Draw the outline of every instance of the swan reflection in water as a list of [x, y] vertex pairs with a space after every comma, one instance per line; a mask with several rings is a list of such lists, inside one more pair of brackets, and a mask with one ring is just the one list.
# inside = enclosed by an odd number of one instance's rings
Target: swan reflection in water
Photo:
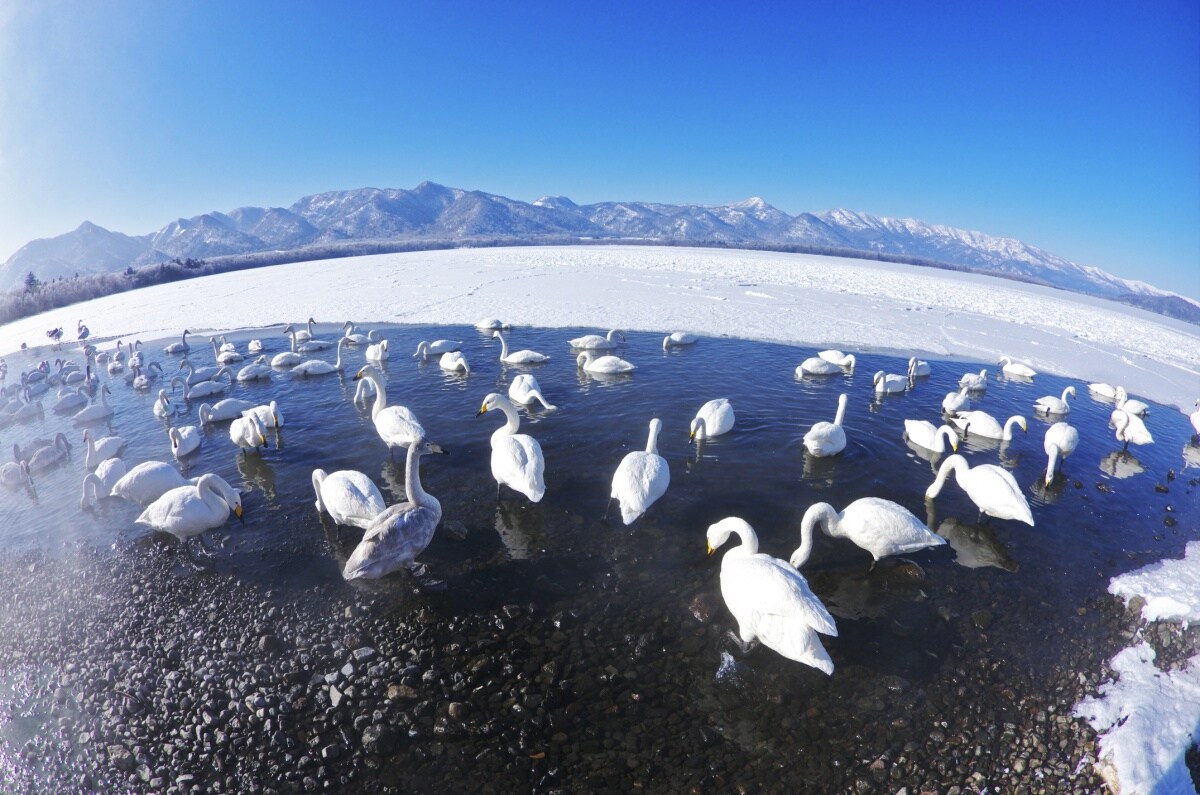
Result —
[[494, 525], [497, 533], [506, 550], [509, 560], [523, 560], [535, 558], [541, 554], [543, 533], [539, 513], [525, 510], [522, 503], [507, 504], [503, 502], [497, 502]]
[[1125, 479], [1142, 473], [1146, 470], [1139, 460], [1130, 451], [1113, 451], [1100, 460], [1099, 467], [1100, 471], [1112, 477], [1119, 479]]
[[1200, 469], [1200, 446], [1193, 443], [1189, 443], [1184, 445], [1182, 454], [1183, 458], [1183, 469], [1194, 468]]
[[957, 518], [952, 517], [943, 521], [935, 531], [947, 541], [955, 553], [955, 559], [958, 564], [967, 568], [995, 567], [1015, 573], [1019, 566], [999, 539], [991, 527], [964, 523]]
[[261, 492], [269, 505], [276, 506], [276, 474], [273, 467], [261, 456], [248, 456], [238, 454], [234, 456], [236, 466], [244, 484], [245, 490], [257, 490]]

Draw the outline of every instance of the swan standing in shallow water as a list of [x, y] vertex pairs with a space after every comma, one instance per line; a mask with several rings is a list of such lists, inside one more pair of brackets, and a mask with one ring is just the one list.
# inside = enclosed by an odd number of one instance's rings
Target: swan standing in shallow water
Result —
[[85, 469], [92, 470], [98, 467], [104, 460], [116, 457], [125, 445], [125, 441], [119, 436], [107, 436], [93, 441], [89, 430], [85, 429], [83, 433], [83, 440], [86, 446], [85, 461]]
[[712, 554], [734, 534], [739, 535], [741, 543], [724, 554], [721, 563], [720, 583], [723, 599], [738, 625], [737, 636], [745, 649], [757, 640], [789, 659], [809, 665], [831, 675], [835, 667], [816, 633], [837, 637], [838, 632], [834, 620], [798, 571], [780, 559], [758, 552], [758, 539], [752, 527], [739, 517], [729, 517], [711, 525], [707, 531], [708, 555]]
[[441, 503], [422, 489], [419, 471], [421, 456], [425, 454], [447, 454], [445, 450], [421, 436], [414, 440], [409, 448], [406, 460], [405, 489], [408, 500], [389, 507], [377, 515], [367, 527], [362, 539], [347, 561], [342, 574], [345, 579], [378, 578], [402, 568], [417, 569], [415, 559], [429, 544], [442, 515]]
[[695, 334], [687, 332], [677, 331], [664, 337], [663, 344], [664, 352], [674, 347], [686, 346], [694, 344], [698, 341], [699, 337]]
[[1003, 364], [1002, 371], [1006, 375], [1025, 378], [1032, 378], [1039, 374], [1026, 364], [1019, 362], [1015, 362], [1010, 356], [1001, 356], [998, 363]]
[[510, 384], [508, 391], [508, 396], [513, 403], [528, 406], [532, 405], [535, 401], [540, 402], [544, 409], [548, 411], [556, 410], [556, 406], [549, 403], [542, 392], [535, 376], [527, 373], [523, 373], [516, 376]]
[[534, 503], [540, 502], [545, 493], [544, 474], [545, 463], [541, 447], [537, 440], [526, 434], [519, 434], [519, 416], [511, 402], [505, 397], [497, 393], [489, 393], [484, 399], [476, 417], [480, 416], [490, 410], [499, 410], [506, 416], [506, 423], [491, 435], [491, 468], [493, 476], [497, 483], [497, 497], [499, 500], [501, 484], [506, 485], [523, 494]]
[[1070, 412], [1070, 407], [1067, 401], [1068, 397], [1074, 398], [1076, 393], [1074, 386], [1066, 386], [1060, 399], [1052, 396], [1044, 396], [1037, 399], [1034, 404], [1034, 409], [1036, 413], [1043, 414], [1066, 414]]
[[1149, 410], [1149, 406], [1141, 400], [1129, 399], [1128, 395], [1124, 387], [1117, 387], [1115, 397], [1118, 408], [1132, 415], [1139, 416], [1145, 416]]
[[382, 495], [375, 483], [363, 473], [352, 470], [341, 470], [328, 474], [323, 469], [314, 469], [312, 475], [312, 483], [316, 497], [315, 506], [318, 512], [327, 511], [336, 524], [353, 526], [365, 530], [376, 517], [385, 510], [386, 506]]
[[818, 357], [839, 367], [848, 369], [853, 371], [856, 364], [856, 357], [852, 354], [845, 354], [841, 351], [837, 350], [825, 350], [818, 353]]
[[657, 438], [661, 431], [662, 423], [657, 417], [650, 421], [648, 441], [644, 451], [633, 451], [624, 456], [613, 476], [610, 497], [619, 501], [623, 523], [627, 526], [638, 518], [666, 492], [670, 482], [670, 474], [667, 462], [657, 451]]
[[430, 356], [440, 356], [447, 353], [457, 352], [461, 349], [462, 341], [454, 341], [443, 339], [432, 342], [422, 341], [418, 344], [416, 352], [413, 354], [413, 358], [419, 358], [423, 361], [427, 361]]
[[1115, 428], [1115, 436], [1118, 441], [1122, 441], [1124, 445], [1123, 449], [1127, 449], [1130, 443], [1141, 445], [1152, 444], [1154, 441], [1152, 435], [1140, 418], [1120, 409], [1116, 409], [1111, 412], [1109, 426]]
[[126, 475], [126, 467], [121, 458], [111, 458], [101, 462], [94, 472], [86, 473], [83, 482], [80, 509], [85, 510], [94, 502], [100, 498], [110, 496], [112, 490], [117, 482]]
[[847, 440], [842, 424], [848, 399], [846, 394], [841, 394], [838, 399], [838, 405], [833, 422], [819, 422], [814, 424], [804, 437], [804, 445], [810, 454], [819, 457], [836, 455], [844, 450]]
[[730, 431], [735, 423], [735, 415], [730, 401], [726, 398], [708, 400], [699, 410], [691, 422], [689, 440], [702, 440], [722, 435]]
[[198, 449], [202, 440], [202, 435], [199, 428], [195, 425], [188, 425], [184, 426], [168, 428], [168, 436], [171, 443], [172, 452], [176, 459], [181, 459]]
[[245, 409], [241, 412], [243, 416], [253, 413], [256, 416], [264, 428], [284, 428], [284, 418], [275, 400], [271, 400], [269, 404], [258, 405]]
[[583, 351], [576, 358], [577, 367], [581, 367], [586, 372], [593, 374], [621, 374], [630, 373], [637, 369], [635, 365], [615, 355], [607, 355], [598, 357], [591, 351]]
[[950, 415], [954, 415], [969, 409], [971, 405], [969, 395], [969, 391], [968, 387], [964, 386], [957, 392], [948, 392], [942, 402], [942, 408], [944, 413]]
[[448, 372], [461, 372], [469, 375], [471, 371], [470, 365], [463, 354], [457, 351], [442, 354], [439, 360], [439, 367]]
[[947, 442], [956, 453], [958, 444], [958, 437], [953, 428], [947, 425], [935, 426], [928, 421], [907, 419], [904, 422], [905, 429], [904, 436], [915, 445], [939, 454], [945, 452]]
[[110, 491], [111, 496], [119, 497], [128, 501], [144, 505], [151, 503], [172, 489], [191, 484], [195, 485], [198, 479], [186, 479], [172, 466], [166, 463], [157, 461], [145, 461], [132, 468], [114, 484]]
[[798, 569], [809, 559], [813, 544], [813, 530], [818, 527], [831, 537], [847, 539], [871, 554], [874, 562], [886, 557], [914, 552], [926, 548], [946, 544], [945, 539], [932, 532], [909, 511], [899, 504], [885, 499], [869, 497], [856, 500], [839, 513], [828, 503], [817, 503], [806, 509], [801, 526], [801, 544], [790, 557], [790, 565]]
[[509, 353], [507, 343], [503, 334], [499, 329], [492, 332], [493, 337], [499, 339], [502, 347], [500, 357], [501, 363], [514, 364], [539, 364], [548, 361], [550, 357], [532, 350], [522, 350]]
[[960, 378], [959, 387], [965, 387], [971, 391], [986, 391], [987, 387], [987, 369], [982, 369], [978, 374], [970, 373], [965, 374]]
[[894, 394], [901, 393], [907, 390], [909, 383], [906, 377], [893, 374], [888, 374], [881, 370], [876, 373], [873, 377], [873, 383], [876, 394]]
[[292, 369], [293, 374], [304, 376], [313, 376], [329, 374], [341, 371], [343, 367], [342, 354], [346, 341], [344, 337], [338, 341], [336, 362], [332, 364], [326, 361], [313, 359], [301, 362]]
[[200, 477], [195, 485], [184, 485], [166, 492], [147, 507], [135, 521], [161, 531], [167, 532], [183, 540], [196, 536], [209, 529], [221, 526], [226, 522], [231, 511], [241, 520], [242, 508], [240, 496], [222, 479], [210, 473]]
[[958, 483], [983, 514], [1000, 519], [1012, 519], [1035, 526], [1029, 505], [1012, 475], [998, 466], [985, 464], [971, 467], [961, 455], [953, 454], [942, 462], [934, 483], [926, 490], [926, 499], [933, 500], [939, 494], [950, 473], [954, 473]]
[[1078, 445], [1079, 435], [1077, 430], [1065, 422], [1057, 422], [1047, 429], [1044, 439], [1044, 450], [1048, 457], [1048, 462], [1044, 481], [1047, 486], [1052, 484], [1056, 470], [1060, 467], [1060, 461], [1072, 454]]
[[605, 337], [594, 333], [569, 340], [569, 345], [575, 350], [614, 350], [617, 346], [615, 339], [619, 335], [622, 343], [626, 342], [624, 333], [617, 329], [611, 329]]
[[230, 440], [241, 449], [243, 453], [250, 451], [257, 452], [260, 445], [264, 448], [268, 446], [263, 424], [254, 412], [248, 412], [241, 417], [234, 420], [229, 429]]
[[367, 379], [375, 389], [375, 400], [372, 407], [372, 419], [378, 434], [389, 447], [389, 456], [393, 447], [409, 447], [414, 439], [425, 437], [425, 431], [413, 413], [405, 405], [388, 406], [385, 386], [380, 372], [373, 365], [366, 365], [355, 375], [354, 380]]
[[1019, 426], [1023, 432], [1027, 432], [1027, 423], [1025, 417], [1018, 415], [1012, 415], [1002, 427], [999, 422], [988, 413], [976, 410], [972, 411], [960, 412], [949, 421], [965, 433], [1002, 441], [1011, 441], [1013, 437], [1013, 426]]

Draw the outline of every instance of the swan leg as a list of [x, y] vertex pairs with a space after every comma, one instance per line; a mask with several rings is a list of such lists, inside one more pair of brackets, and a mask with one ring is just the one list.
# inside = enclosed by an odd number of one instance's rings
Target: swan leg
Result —
[[424, 577], [428, 572], [428, 568], [426, 564], [415, 561], [410, 561], [408, 564], [408, 569], [412, 576], [419, 578]]
[[745, 656], [752, 652], [759, 644], [757, 638], [748, 642], [742, 640], [739, 634], [732, 629], [727, 632], [728, 637], [734, 642], [742, 655]]

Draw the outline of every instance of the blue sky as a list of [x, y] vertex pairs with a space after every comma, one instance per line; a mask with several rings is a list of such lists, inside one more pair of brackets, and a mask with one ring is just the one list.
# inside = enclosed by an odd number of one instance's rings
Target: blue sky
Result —
[[790, 214], [843, 207], [1015, 237], [1080, 263], [1200, 297], [1200, 11], [1194, 0], [1146, 3], [872, 2], [791, 4], [373, 3], [243, 2], [12, 0], [0, 7], [0, 260], [31, 239], [65, 233], [85, 219], [131, 235], [149, 232], [178, 217], [248, 205], [286, 206], [306, 193], [360, 187], [411, 187], [425, 180], [528, 200], [552, 193], [583, 202], [607, 200], [720, 203], [758, 195]]

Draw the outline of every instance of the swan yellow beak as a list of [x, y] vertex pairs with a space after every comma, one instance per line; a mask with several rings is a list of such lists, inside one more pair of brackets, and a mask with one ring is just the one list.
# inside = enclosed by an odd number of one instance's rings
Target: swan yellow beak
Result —
[[958, 444], [957, 438], [951, 441], [952, 447], [953, 452], [957, 452]]
[[243, 512], [242, 506], [240, 504], [234, 506], [233, 511], [235, 515], [238, 519], [244, 523]]
[[363, 371], [364, 370], [360, 369], [353, 378], [352, 380], [358, 380], [362, 378], [363, 376]]
[[477, 417], [482, 415], [488, 411], [488, 408], [486, 404], [483, 404], [480, 409], [475, 416]]
[[431, 443], [431, 452], [438, 454], [444, 454], [448, 455], [449, 451], [439, 445], [435, 443]]
[[710, 543], [706, 543], [707, 551], [707, 555], [710, 556], [714, 554], [716, 550]]

